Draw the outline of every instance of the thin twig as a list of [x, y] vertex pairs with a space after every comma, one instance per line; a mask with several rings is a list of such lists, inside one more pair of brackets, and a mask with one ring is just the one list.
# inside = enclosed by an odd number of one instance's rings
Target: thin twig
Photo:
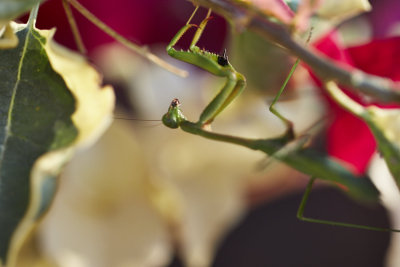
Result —
[[258, 12], [251, 6], [241, 5], [234, 1], [228, 0], [188, 0], [197, 5], [213, 9], [214, 12], [218, 13], [234, 23], [235, 26], [240, 29], [246, 28], [257, 33], [266, 39], [288, 50], [289, 53], [299, 58], [313, 69], [314, 73], [321, 79], [325, 81], [333, 80], [346, 87], [357, 92], [361, 92], [383, 102], [400, 102], [400, 84], [396, 83], [389, 79], [367, 74], [359, 70], [350, 69], [339, 66], [326, 56], [311, 47], [306, 47], [293, 39], [287, 26], [272, 22]]
[[74, 8], [95, 25], [104, 32], [110, 36], [114, 39], [135, 52], [143, 56], [152, 62], [165, 69], [169, 71], [182, 77], [187, 77], [187, 72], [171, 65], [165, 61], [150, 52], [147, 47], [143, 46], [138, 46], [122, 36], [112, 29], [105, 24], [93, 14], [88, 10], [81, 5], [78, 1], [74, 0], [67, 0]]
[[79, 29], [77, 26], [77, 24], [69, 4], [67, 1], [68, 0], [62, 0], [63, 5], [69, 24], [75, 40], [75, 42], [80, 53], [85, 54], [87, 53], [87, 51], [85, 47], [80, 34]]

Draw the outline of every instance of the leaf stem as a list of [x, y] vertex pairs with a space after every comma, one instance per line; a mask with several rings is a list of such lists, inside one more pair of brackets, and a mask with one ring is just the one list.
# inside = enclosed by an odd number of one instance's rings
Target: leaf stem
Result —
[[148, 47], [144, 46], [139, 46], [133, 43], [119, 34], [115, 31], [109, 27], [83, 6], [76, 0], [67, 0], [75, 9], [91, 22], [104, 32], [110, 36], [123, 45], [142, 56], [146, 58], [150, 61], [163, 68], [179, 76], [183, 77], [187, 77], [187, 72], [176, 67], [171, 65], [165, 61], [153, 54], [149, 51]]
[[344, 93], [338, 86], [334, 81], [329, 81], [325, 83], [325, 88], [328, 93], [335, 101], [337, 103], [343, 108], [356, 116], [363, 118], [363, 116], [365, 113], [365, 108], [355, 101], [353, 100]]
[[36, 21], [37, 17], [40, 4], [41, 3], [37, 3], [31, 10], [28, 21], [28, 27], [31, 28], [35, 26]]

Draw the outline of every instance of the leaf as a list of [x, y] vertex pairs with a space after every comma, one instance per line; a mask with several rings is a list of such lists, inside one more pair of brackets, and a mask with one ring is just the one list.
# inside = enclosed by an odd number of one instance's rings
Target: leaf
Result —
[[23, 14], [28, 11], [34, 6], [39, 3], [43, 1], [44, 0], [0, 0], [0, 26], [2, 22], [3, 22], [11, 20]]
[[49, 207], [54, 196], [57, 183], [57, 175], [76, 149], [94, 142], [111, 120], [111, 114], [114, 103], [114, 96], [111, 87], [99, 89], [100, 76], [83, 58], [58, 46], [52, 40], [54, 31], [39, 31], [28, 25], [12, 24], [20, 43], [15, 49], [0, 50], [0, 218], [0, 265], [15, 266], [18, 252], [26, 238]]

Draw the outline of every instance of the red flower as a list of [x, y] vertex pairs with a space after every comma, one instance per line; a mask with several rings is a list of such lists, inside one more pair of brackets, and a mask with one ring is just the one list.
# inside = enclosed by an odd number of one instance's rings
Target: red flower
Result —
[[[112, 2], [103, 0], [79, 0], [80, 3], [102, 21], [120, 34], [139, 45], [161, 44], [165, 46], [177, 32], [186, 22], [194, 8], [190, 2], [178, 0], [153, 0], [149, 1], [117, 0]], [[37, 27], [41, 29], [45, 29], [57, 27], [55, 38], [60, 44], [75, 49], [76, 47], [61, 1], [46, 1], [41, 5], [38, 16]], [[115, 41], [91, 23], [72, 7], [72, 9], [85, 45], [89, 52], [100, 46]], [[223, 42], [225, 38], [226, 28], [226, 22], [219, 16], [213, 13], [213, 18], [210, 22], [211, 27], [207, 27], [204, 36], [199, 42], [200, 47], [204, 46], [208, 49], [217, 53], [223, 51]], [[194, 19], [194, 23], [199, 23], [204, 17], [207, 10], [202, 8]], [[184, 37], [183, 44], [190, 43], [189, 35], [188, 38]]]
[[[395, 37], [378, 40], [374, 40], [369, 43], [363, 45], [345, 48], [341, 46], [335, 31], [314, 44], [316, 48], [334, 60], [339, 64], [357, 68], [367, 73], [392, 79], [394, 81], [400, 81], [400, 37]], [[327, 149], [329, 154], [348, 163], [355, 168], [355, 173], [363, 173], [366, 169], [372, 155], [376, 149], [376, 143], [374, 138], [367, 125], [362, 121], [343, 109], [325, 94], [328, 103], [330, 115], [333, 117], [333, 121], [328, 130], [327, 139]], [[354, 93], [343, 89], [347, 94], [355, 100], [364, 106], [372, 104], [382, 107], [388, 108], [395, 107], [394, 105], [383, 105], [379, 103], [368, 103], [363, 99]]]

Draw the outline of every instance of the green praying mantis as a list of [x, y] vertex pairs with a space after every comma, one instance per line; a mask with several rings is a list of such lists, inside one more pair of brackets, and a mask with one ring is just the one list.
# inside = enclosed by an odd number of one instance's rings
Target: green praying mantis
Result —
[[[180, 128], [186, 132], [204, 137], [208, 139], [230, 143], [261, 151], [281, 161], [295, 169], [312, 177], [307, 186], [296, 216], [301, 220], [317, 223], [371, 230], [400, 232], [400, 230], [361, 225], [308, 218], [303, 216], [304, 210], [314, 182], [317, 178], [341, 185], [350, 196], [367, 201], [377, 201], [379, 196], [378, 191], [367, 176], [357, 176], [351, 172], [334, 159], [316, 150], [306, 146], [307, 137], [295, 138], [292, 122], [279, 113], [274, 106], [280, 96], [298, 64], [300, 60], [296, 61], [277, 95], [268, 109], [285, 124], [286, 130], [281, 136], [269, 139], [250, 139], [212, 132], [210, 125], [214, 120], [244, 89], [246, 85], [246, 80], [244, 76], [235, 70], [229, 61], [225, 51], [223, 55], [215, 54], [196, 46], [210, 18], [211, 8], [198, 26], [190, 23], [198, 8], [197, 6], [186, 24], [176, 34], [166, 48], [169, 55], [177, 59], [199, 67], [214, 75], [226, 78], [226, 83], [201, 113], [197, 122], [191, 122], [183, 115], [178, 98], [172, 101], [167, 112], [162, 118], [163, 124], [171, 128]], [[192, 27], [197, 28], [188, 50], [176, 50], [174, 47], [185, 33]]]

